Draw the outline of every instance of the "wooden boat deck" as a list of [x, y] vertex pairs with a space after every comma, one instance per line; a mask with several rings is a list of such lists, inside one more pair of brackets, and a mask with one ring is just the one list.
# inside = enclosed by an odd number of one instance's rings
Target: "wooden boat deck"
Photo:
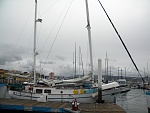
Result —
[[[0, 111], [2, 107], [1, 106], [4, 105], [11, 105], [22, 106], [30, 109], [31, 108], [34, 106], [39, 107], [44, 107], [53, 109], [57, 109], [61, 108], [65, 109], [69, 109], [71, 110], [70, 112], [70, 113], [72, 112], [76, 112], [72, 110], [71, 111], [72, 107], [72, 104], [68, 102], [38, 102], [34, 100], [25, 100], [15, 99], [4, 98], [0, 99], [0, 109]], [[80, 112], [81, 113], [126, 113], [120, 106], [114, 103], [80, 103], [78, 107], [78, 113]], [[31, 110], [32, 112], [32, 109]]]

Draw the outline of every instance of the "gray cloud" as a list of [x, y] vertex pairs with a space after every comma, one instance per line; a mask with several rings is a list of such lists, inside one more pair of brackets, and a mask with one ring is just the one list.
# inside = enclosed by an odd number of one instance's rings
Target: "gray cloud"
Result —
[[62, 56], [56, 55], [55, 57], [60, 60], [64, 61], [66, 58]]
[[21, 56], [25, 56], [27, 53], [27, 52], [26, 48], [25, 48], [22, 46], [15, 47], [14, 45], [10, 44], [6, 44], [0, 43], [0, 49], [1, 47], [0, 51], [1, 49], [0, 56], [0, 64], [3, 65], [7, 62], [11, 63], [10, 62], [20, 61], [24, 58]]
[[60, 71], [63, 75], [64, 76], [73, 76], [74, 74], [74, 72], [72, 66], [68, 64], [64, 65], [60, 65], [59, 67]]
[[55, 64], [57, 62], [50, 61], [44, 62], [46, 61], [39, 61], [39, 63], [44, 64]]
[[[75, 1], [69, 11], [63, 23], [58, 34], [58, 30], [60, 27], [61, 19], [57, 21], [61, 14], [64, 7], [66, 3], [66, 0], [62, 2], [58, 2], [49, 10], [49, 8], [53, 2], [49, 1], [38, 0], [38, 12], [37, 17], [41, 17], [43, 20], [43, 22], [37, 25], [37, 39], [38, 45], [37, 51], [42, 49], [44, 44], [43, 53], [39, 53], [37, 60], [37, 67], [39, 68], [40, 62], [39, 58], [46, 58], [47, 52], [52, 46], [53, 41], [57, 38], [52, 49], [50, 58], [46, 60], [46, 64], [56, 64], [54, 65], [46, 65], [47, 70], [51, 71], [54, 66], [56, 73], [64, 73], [68, 75], [72, 73], [72, 65], [70, 65], [73, 61], [74, 45], [76, 41], [77, 47], [77, 58], [78, 56], [78, 45], [82, 46], [82, 53], [84, 66], [88, 67], [86, 64], [90, 58], [86, 55], [89, 54], [88, 47], [88, 37], [87, 30], [85, 27], [87, 24], [85, 6], [85, 1]], [[32, 69], [33, 63], [33, 31], [34, 25], [33, 21], [34, 17], [34, 10], [33, 12], [34, 1], [28, 0], [20, 0], [22, 1], [14, 0], [13, 1], [7, 0], [0, 0], [0, 13], [1, 17], [0, 26], [0, 63], [1, 67], [5, 67], [9, 62], [11, 67], [15, 69], [14, 65], [17, 66], [19, 61], [22, 69]], [[136, 6], [135, 1], [127, 0], [123, 2], [118, 0], [113, 1], [115, 2], [105, 1], [102, 2], [108, 13], [111, 19], [125, 43], [135, 62], [142, 71], [144, 66], [145, 67], [150, 58], [150, 50], [149, 46], [150, 38], [150, 31], [149, 33], [150, 25], [150, 11], [149, 2], [146, 0], [136, 0]], [[97, 61], [99, 57], [101, 58], [103, 63], [103, 68], [105, 64], [106, 50], [108, 55], [109, 61], [109, 65], [114, 67], [114, 71], [118, 66], [123, 67], [127, 67], [132, 63], [128, 56], [119, 39], [113, 29], [102, 9], [98, 3], [99, 2], [89, 1], [89, 5], [91, 28], [91, 33], [93, 56], [94, 66], [97, 67]], [[41, 64], [45, 64], [45, 59], [42, 59]], [[50, 40], [46, 40], [48, 35]], [[64, 18], [63, 14], [61, 18]]]

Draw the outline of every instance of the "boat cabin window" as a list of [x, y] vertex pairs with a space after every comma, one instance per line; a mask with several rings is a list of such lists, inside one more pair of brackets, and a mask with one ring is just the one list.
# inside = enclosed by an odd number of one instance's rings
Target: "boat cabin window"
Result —
[[51, 91], [51, 90], [46, 89], [45, 88], [44, 93], [49, 93], [50, 95]]
[[36, 89], [36, 93], [42, 93], [42, 89]]
[[126, 82], [124, 81], [119, 81], [120, 84], [126, 84]]

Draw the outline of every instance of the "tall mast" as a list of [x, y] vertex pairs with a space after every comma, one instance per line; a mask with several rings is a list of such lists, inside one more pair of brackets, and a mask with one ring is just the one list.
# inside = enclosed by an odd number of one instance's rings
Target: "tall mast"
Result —
[[88, 31], [89, 45], [90, 57], [91, 71], [91, 76], [92, 82], [94, 78], [93, 77], [93, 63], [92, 52], [92, 48], [91, 35], [91, 29], [90, 24], [89, 15], [88, 2], [89, 1], [85, 0], [86, 6], [87, 22], [87, 26], [86, 27]]
[[34, 80], [34, 84], [36, 84], [36, 57], [38, 54], [36, 50], [36, 32], [37, 22], [42, 22], [42, 19], [37, 19], [37, 0], [35, 0], [35, 12], [34, 25], [34, 61], [33, 70]]
[[74, 59], [74, 51], [73, 53], [73, 69], [74, 75], [73, 73], [73, 78], [74, 80], [75, 73], [74, 70], [75, 72], [74, 66], [74, 62], [75, 64]]
[[74, 77], [76, 77], [76, 41], [75, 44], [75, 73]]
[[106, 82], [108, 79], [108, 62], [107, 51], [106, 54]]
[[35, 16], [34, 20], [35, 18], [34, 23], [34, 65], [33, 70], [34, 80], [34, 84], [36, 84], [36, 68], [35, 70], [36, 66], [36, 27], [37, 13], [37, 0], [35, 0]]
[[107, 62], [106, 66], [107, 65], [106, 70], [107, 74], [106, 72], [108, 78], [108, 62], [107, 51], [106, 53], [106, 64]]
[[81, 57], [81, 49], [79, 45], [79, 77], [81, 77], [80, 72], [80, 66], [81, 62], [80, 59], [81, 61], [80, 55]]

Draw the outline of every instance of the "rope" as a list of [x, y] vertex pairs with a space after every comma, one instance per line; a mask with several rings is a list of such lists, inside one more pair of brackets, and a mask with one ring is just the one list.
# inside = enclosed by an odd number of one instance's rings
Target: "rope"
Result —
[[55, 42], [60, 30], [65, 19], [67, 15], [73, 0], [72, 0], [69, 6], [65, 15], [59, 28], [54, 40], [50, 49], [48, 53], [48, 55], [45, 61], [43, 68], [44, 68], [45, 65], [49, 56], [51, 51], [53, 47]]
[[[22, 29], [18, 38], [14, 47], [12, 51], [12, 55], [10, 56], [8, 64], [12, 61], [11, 60], [13, 57], [15, 53], [16, 48], [21, 38], [23, 32], [28, 21], [31, 13], [32, 12], [31, 10], [26, 20], [24, 26], [23, 24], [23, 29]], [[7, 68], [8, 70], [8, 66], [7, 64]], [[33, 9], [34, 8], [30, 9], [33, 10]]]

